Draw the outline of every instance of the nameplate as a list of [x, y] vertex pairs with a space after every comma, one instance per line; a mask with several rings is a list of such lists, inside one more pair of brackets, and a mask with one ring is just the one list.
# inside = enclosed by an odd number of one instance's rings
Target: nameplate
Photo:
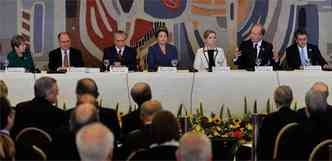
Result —
[[322, 70], [321, 66], [317, 66], [319, 65], [315, 66], [304, 66], [303, 70], [304, 68], [304, 71], [321, 71]]
[[100, 73], [100, 68], [86, 68], [86, 71], [84, 72], [89, 73]]
[[158, 70], [158, 72], [177, 72], [177, 68], [175, 67], [159, 67]]
[[110, 72], [117, 73], [128, 73], [128, 68], [126, 67], [110, 67]]
[[273, 67], [271, 66], [255, 66], [255, 71], [262, 72], [269, 72], [273, 71]]
[[82, 67], [71, 67], [70, 69], [69, 67], [67, 71], [71, 73], [85, 73], [86, 72], [86, 68]]
[[228, 67], [213, 67], [213, 71], [216, 72], [226, 72], [230, 71], [230, 67], [226, 66]]
[[8, 67], [6, 71], [7, 72], [19, 72], [24, 73], [25, 72], [25, 68], [19, 67]]

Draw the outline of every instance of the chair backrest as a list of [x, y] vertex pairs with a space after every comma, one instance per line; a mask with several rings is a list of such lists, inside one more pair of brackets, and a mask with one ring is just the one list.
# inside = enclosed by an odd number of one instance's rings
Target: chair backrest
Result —
[[127, 161], [134, 161], [143, 160], [147, 160], [148, 158], [148, 151], [145, 149], [140, 149], [138, 150], [134, 152], [133, 152], [128, 156]]
[[212, 150], [213, 156], [213, 160], [234, 160], [235, 156], [236, 157], [240, 144], [238, 140], [239, 139], [231, 138], [211, 138]]
[[11, 160], [15, 159], [16, 150], [15, 148], [15, 144], [14, 142], [8, 135], [0, 133], [0, 160]]
[[296, 131], [296, 130], [299, 125], [299, 123], [295, 122], [291, 123], [290, 123], [286, 125], [279, 131], [275, 141], [274, 147], [273, 158], [274, 160], [279, 158], [281, 151], [280, 153], [281, 149], [280, 151], [282, 145], [281, 145], [286, 138], [287, 140], [287, 137], [295, 131]]
[[47, 160], [47, 154], [52, 142], [52, 138], [48, 133], [41, 129], [33, 127], [29, 127], [24, 129], [19, 132], [15, 139], [16, 142], [17, 152], [19, 156], [21, 157], [17, 159], [41, 160]]
[[[325, 140], [321, 142], [317, 145], [315, 147], [311, 153], [309, 159], [309, 161], [312, 161], [317, 160], [317, 157], [331, 157], [329, 153], [331, 153], [330, 145], [332, 145], [332, 139], [328, 139], [326, 140]], [[325, 151], [325, 155], [320, 153], [323, 151], [323, 154]], [[330, 159], [328, 158], [324, 158], [325, 161], [325, 159]], [[326, 151], [327, 153], [329, 155], [326, 155]], [[319, 158], [319, 159], [323, 159], [323, 158]]]

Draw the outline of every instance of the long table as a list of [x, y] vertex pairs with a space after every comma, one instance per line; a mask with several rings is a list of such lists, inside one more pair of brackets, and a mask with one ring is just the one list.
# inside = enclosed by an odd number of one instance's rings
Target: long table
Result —
[[267, 100], [270, 99], [272, 103], [274, 89], [281, 84], [290, 85], [293, 89], [295, 101], [300, 107], [304, 106], [304, 97], [305, 93], [315, 81], [325, 81], [328, 85], [332, 85], [332, 75], [328, 72], [311, 72], [299, 71], [287, 72], [283, 71], [273, 72], [258, 72], [236, 71], [225, 72], [209, 73], [208, 72], [196, 73], [179, 72], [175, 73], [148, 73], [144, 72], [136, 73], [78, 73], [56, 74], [7, 73], [4, 72], [0, 73], [0, 79], [5, 81], [9, 89], [9, 98], [12, 104], [14, 105], [20, 102], [32, 99], [34, 95], [33, 87], [35, 80], [43, 76], [48, 76], [56, 79], [60, 89], [59, 93], [58, 104], [59, 108], [63, 108], [65, 103], [67, 108], [74, 108], [76, 100], [75, 91], [77, 81], [82, 78], [91, 78], [95, 80], [98, 86], [100, 93], [100, 99], [104, 107], [114, 108], [118, 103], [121, 111], [127, 112], [130, 105], [134, 108], [135, 104], [130, 96], [130, 88], [137, 82], [146, 82], [151, 85], [153, 98], [162, 102], [163, 108], [176, 113], [180, 104], [189, 111], [195, 111], [202, 104], [206, 113], [218, 113], [223, 104], [230, 109], [233, 114], [241, 114], [244, 109], [244, 99], [246, 96], [249, 109], [251, 112], [255, 101], [257, 102], [258, 111], [264, 112]]

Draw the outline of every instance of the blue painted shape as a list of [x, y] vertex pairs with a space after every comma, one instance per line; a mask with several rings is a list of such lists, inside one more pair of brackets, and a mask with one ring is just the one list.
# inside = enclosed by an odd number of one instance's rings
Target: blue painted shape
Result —
[[295, 7], [296, 6], [292, 5], [290, 7], [290, 12], [289, 16], [288, 25], [286, 32], [284, 40], [279, 51], [279, 53], [284, 53], [286, 49], [288, 46], [289, 42], [292, 37], [292, 33], [291, 35], [293, 28], [294, 24], [295, 12]]
[[33, 21], [34, 27], [32, 31], [33, 31], [34, 38], [33, 41], [34, 50], [37, 54], [38, 53], [42, 52], [43, 44], [43, 33], [44, 33], [43, 29], [44, 21], [43, 17], [45, 13], [44, 14], [44, 9], [43, 5], [39, 4], [36, 4], [34, 7], [34, 14]]
[[180, 2], [180, 6], [176, 9], [171, 9], [164, 6], [160, 0], [144, 0], [144, 11], [149, 15], [155, 18], [166, 19], [174, 18], [178, 17], [183, 13], [185, 9], [187, 4], [187, 0], [181, 0]]
[[317, 5], [311, 4], [307, 5], [306, 4], [305, 8], [307, 15], [311, 15], [310, 16], [306, 16], [306, 31], [307, 31], [309, 35], [308, 38], [308, 42], [312, 43], [313, 44], [318, 45], [319, 41], [319, 16], [318, 9]]
[[204, 47], [204, 43], [200, 34], [198, 30], [196, 28], [194, 31], [194, 35], [198, 44], [200, 48]]
[[179, 23], [181, 24], [175, 24], [174, 27], [174, 31], [175, 45], [177, 47], [178, 53], [179, 65], [180, 67], [191, 68], [193, 64], [194, 59], [194, 55], [192, 47], [190, 41], [189, 42], [187, 31], [184, 23]]

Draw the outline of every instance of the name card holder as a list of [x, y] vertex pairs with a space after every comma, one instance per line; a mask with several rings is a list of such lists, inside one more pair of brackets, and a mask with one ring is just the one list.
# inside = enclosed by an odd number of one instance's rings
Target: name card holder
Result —
[[6, 70], [6, 72], [13, 72], [24, 73], [25, 72], [25, 68], [19, 67], [8, 67]]
[[158, 72], [169, 72], [176, 73], [177, 72], [177, 68], [175, 67], [159, 67], [158, 70]]
[[303, 67], [304, 71], [322, 71], [322, 70], [321, 66], [317, 65], [315, 66], [305, 66]]
[[86, 68], [86, 71], [84, 72], [89, 73], [100, 73], [100, 69], [98, 68]]
[[230, 67], [226, 66], [228, 67], [213, 67], [213, 72], [229, 72], [230, 71]]
[[273, 67], [271, 66], [255, 66], [255, 71], [260, 72], [272, 72], [273, 71]]
[[110, 67], [110, 72], [115, 73], [128, 73], [128, 68], [126, 67]]
[[70, 67], [72, 68], [68, 68], [67, 71], [67, 72], [72, 73], [85, 73], [86, 72], [86, 68], [84, 67]]

